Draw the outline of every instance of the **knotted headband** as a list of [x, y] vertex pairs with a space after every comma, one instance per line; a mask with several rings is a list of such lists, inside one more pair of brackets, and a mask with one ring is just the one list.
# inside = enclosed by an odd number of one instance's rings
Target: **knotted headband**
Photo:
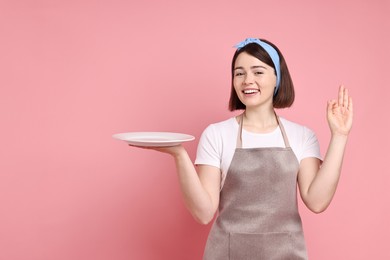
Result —
[[251, 43], [255, 43], [262, 47], [269, 55], [274, 64], [276, 74], [277, 78], [276, 86], [275, 90], [274, 95], [276, 94], [280, 86], [281, 75], [280, 70], [280, 59], [277, 51], [269, 44], [256, 38], [248, 38], [243, 41], [239, 43], [234, 46], [235, 47], [239, 50], [245, 46]]

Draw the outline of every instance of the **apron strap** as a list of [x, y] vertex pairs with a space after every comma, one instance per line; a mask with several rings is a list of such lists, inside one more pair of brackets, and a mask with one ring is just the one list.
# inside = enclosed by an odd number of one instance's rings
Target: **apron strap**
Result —
[[243, 114], [244, 116], [243, 112], [239, 117], [239, 128], [237, 136], [236, 147], [237, 148], [242, 148], [242, 134], [243, 118]]
[[[242, 137], [243, 119], [244, 113], [242, 113], [239, 117], [239, 128], [237, 136], [236, 147], [237, 148], [242, 148]], [[284, 142], [286, 148], [290, 148], [290, 146], [285, 130], [283, 125], [280, 120], [278, 115], [275, 113], [276, 118], [280, 129], [281, 131]]]
[[279, 118], [279, 117], [275, 112], [275, 115], [279, 125], [283, 138], [285, 145], [286, 148], [290, 148], [290, 145], [285, 131], [284, 127]]

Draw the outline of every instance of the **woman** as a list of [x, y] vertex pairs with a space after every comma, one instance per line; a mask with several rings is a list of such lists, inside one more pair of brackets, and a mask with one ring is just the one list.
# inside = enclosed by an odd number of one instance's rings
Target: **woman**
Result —
[[330, 203], [335, 192], [340, 174], [344, 152], [352, 123], [352, 101], [346, 88], [340, 87], [337, 100], [329, 101], [327, 105], [327, 118], [331, 133], [331, 140], [325, 157], [322, 162], [316, 136], [310, 129], [277, 116], [274, 109], [292, 106], [294, 99], [294, 87], [285, 60], [276, 46], [265, 40], [250, 38], [238, 44], [232, 63], [232, 86], [229, 106], [230, 110], [244, 109], [243, 113], [236, 117], [211, 125], [205, 130], [200, 139], [195, 164], [195, 168], [186, 151], [182, 145], [153, 149], [173, 155], [176, 164], [180, 185], [186, 206], [197, 221], [203, 224], [210, 223], [218, 209], [219, 213], [210, 232], [204, 254], [204, 259], [307, 259], [306, 250], [300, 217], [297, 209], [296, 192], [297, 183], [303, 201], [310, 210], [316, 213], [324, 211]]

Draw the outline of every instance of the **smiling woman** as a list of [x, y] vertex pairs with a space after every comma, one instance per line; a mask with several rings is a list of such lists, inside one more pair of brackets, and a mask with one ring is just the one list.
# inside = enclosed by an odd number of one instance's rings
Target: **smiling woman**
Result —
[[[272, 99], [273, 106], [276, 108], [284, 108], [289, 107], [293, 104], [295, 95], [293, 83], [286, 63], [284, 57], [275, 45], [265, 40], [253, 39], [255, 40], [248, 41], [243, 54], [239, 55], [242, 51], [237, 51], [233, 57], [232, 68], [232, 83], [231, 94], [229, 104], [229, 108], [232, 112], [237, 109], [245, 109], [245, 106], [238, 96], [236, 89], [233, 87], [235, 82], [237, 86], [242, 81], [250, 81], [255, 79], [264, 81], [269, 79], [272, 84], [271, 90], [272, 88], [274, 95]], [[261, 92], [262, 90], [258, 88], [252, 89], [247, 86], [245, 90], [247, 91]], [[242, 65], [244, 63], [251, 63], [251, 67], [245, 69]], [[263, 47], [259, 48], [259, 43], [266, 47], [269, 53]]]
[[[285, 118], [309, 127], [315, 131], [324, 157], [331, 134], [328, 130], [326, 118], [326, 100], [337, 97], [337, 86], [341, 81], [347, 85], [355, 103], [353, 131], [349, 135], [340, 182], [334, 199], [325, 214], [315, 215], [298, 199], [309, 259], [321, 260], [338, 259], [390, 259], [388, 244], [390, 240], [390, 175], [385, 165], [390, 159], [390, 124], [386, 124], [390, 107], [390, 77], [387, 77], [390, 57], [390, 1], [298, 1], [259, 1], [247, 0], [239, 1], [214, 1], [161, 1], [20, 0], [16, 1], [0, 1], [0, 121], [0, 259], [59, 260], [77, 260], [174, 259], [201, 260], [211, 222], [208, 226], [199, 225], [183, 208], [173, 157], [148, 150], [139, 150], [111, 137], [113, 133], [133, 131], [170, 131], [193, 134], [196, 140], [182, 144], [194, 162], [201, 133], [209, 124], [231, 118], [224, 130], [212, 124], [199, 145], [199, 150], [205, 150], [216, 159], [206, 160], [199, 152], [198, 171], [210, 164], [217, 168], [217, 175], [224, 175], [236, 147], [238, 124], [234, 117], [244, 110], [227, 111], [230, 89], [230, 66], [235, 50], [232, 46], [250, 34], [272, 40], [282, 52], [294, 82], [295, 102], [289, 109], [275, 109], [285, 129], [291, 147], [299, 160], [307, 154], [296, 145], [301, 136], [310, 141], [309, 131], [294, 133]], [[280, 129], [252, 124], [245, 118], [242, 133], [243, 148], [283, 146]], [[207, 185], [206, 176], [200, 175], [188, 186], [196, 189], [200, 180]], [[283, 63], [281, 59], [281, 80], [285, 80]], [[273, 67], [267, 56], [260, 60]], [[228, 177], [222, 188], [226, 194]], [[185, 184], [184, 174], [180, 174], [181, 182]], [[203, 224], [209, 219], [198, 217]]]
[[243, 54], [238, 56], [235, 62], [233, 85], [234, 85], [234, 93], [245, 107], [256, 104], [261, 105], [265, 102], [269, 102], [272, 107], [273, 95], [277, 91], [276, 76], [275, 70], [270, 66], [264, 63], [258, 59], [246, 53], [241, 53]]
[[210, 223], [218, 209], [218, 214], [209, 235], [204, 253], [205, 260], [246, 259], [307, 259], [306, 246], [296, 198], [297, 184], [303, 201], [310, 210], [317, 213], [324, 211], [331, 202], [339, 179], [344, 151], [352, 124], [352, 101], [344, 87], [340, 87], [338, 100], [328, 102], [328, 121], [332, 135], [328, 151], [321, 167], [322, 159], [317, 138], [313, 131], [298, 124], [279, 117], [274, 109], [292, 106], [294, 99], [294, 87], [285, 61], [280, 51], [271, 43], [264, 40], [249, 38], [238, 44], [232, 62], [232, 85], [229, 106], [230, 110], [244, 109], [243, 114], [209, 126], [203, 133], [200, 140], [195, 163], [196, 169], [182, 145], [149, 148], [172, 155], [175, 160], [180, 186], [187, 208], [196, 220], [203, 224]]

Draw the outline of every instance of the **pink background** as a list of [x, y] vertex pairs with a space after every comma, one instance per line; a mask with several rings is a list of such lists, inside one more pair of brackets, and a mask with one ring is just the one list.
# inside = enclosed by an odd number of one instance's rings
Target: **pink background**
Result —
[[389, 125], [389, 112], [390, 5], [388, 0], [312, 1], [184, 1], [180, 0], [160, 1], [63, 1], [41, 0], [29, 1], [1, 0], [0, 7], [0, 260], [139, 259], [200, 259], [210, 226], [198, 225], [184, 208], [177, 181], [173, 160], [166, 155], [128, 147], [110, 136], [115, 133], [134, 131], [168, 131], [188, 133], [196, 136], [197, 140], [185, 145], [194, 160], [199, 135], [208, 124], [234, 116], [227, 109], [230, 84], [230, 63], [234, 50], [231, 46], [247, 37], [263, 37], [277, 44], [284, 53], [296, 86], [297, 98], [293, 107], [278, 113], [316, 130], [324, 155], [329, 138], [325, 114], [326, 100], [336, 97], [338, 85], [343, 82], [349, 88], [355, 103], [355, 120], [346, 155], [341, 181], [333, 202], [325, 213], [316, 216], [300, 204], [310, 259], [389, 259], [390, 224]]

